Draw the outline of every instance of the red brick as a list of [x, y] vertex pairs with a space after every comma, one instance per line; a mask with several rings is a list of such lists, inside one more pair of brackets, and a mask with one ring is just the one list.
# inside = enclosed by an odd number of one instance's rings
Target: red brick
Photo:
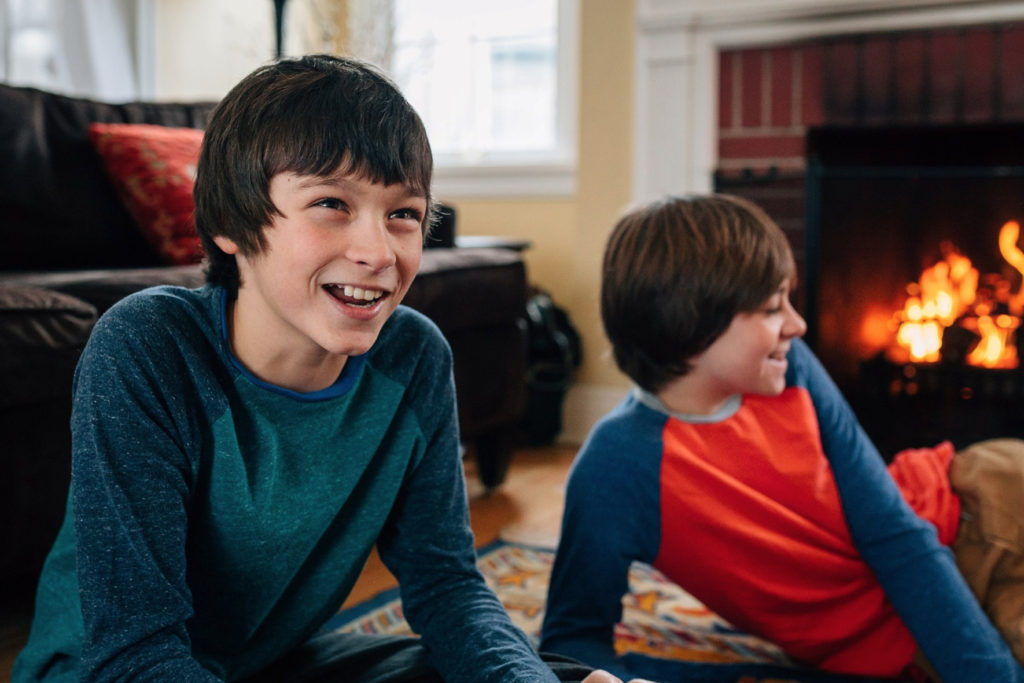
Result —
[[771, 113], [770, 126], [790, 126], [793, 122], [793, 95], [794, 91], [793, 76], [793, 48], [789, 47], [771, 49]]
[[857, 123], [859, 112], [858, 92], [860, 75], [858, 66], [859, 54], [858, 43], [853, 39], [843, 39], [826, 45], [825, 66], [825, 93], [824, 102], [826, 123]]
[[922, 34], [904, 34], [899, 37], [896, 44], [894, 57], [896, 78], [896, 108], [895, 115], [896, 123], [919, 123], [922, 117], [924, 86], [925, 40]]
[[968, 122], [990, 122], [994, 119], [993, 104], [993, 88], [995, 72], [994, 48], [995, 40], [991, 28], [968, 31], [965, 36], [964, 53], [964, 72], [965, 82], [964, 119]]
[[722, 51], [719, 56], [719, 78], [718, 117], [720, 130], [727, 130], [733, 127], [733, 61], [737, 58], [736, 51]]
[[750, 136], [721, 138], [719, 142], [719, 153], [720, 159], [758, 159], [789, 158], [803, 157], [805, 153], [805, 139], [801, 134], [790, 136]]
[[757, 49], [745, 50], [741, 53], [742, 75], [741, 74], [742, 92], [741, 125], [745, 128], [758, 127], [762, 125], [762, 49]]
[[1000, 73], [1002, 106], [999, 115], [1005, 120], [1019, 120], [1024, 119], [1024, 26], [1016, 25], [1002, 32], [1001, 43], [1001, 62], [1002, 68]]
[[800, 90], [798, 95], [801, 100], [801, 120], [794, 122], [808, 127], [820, 125], [824, 122], [823, 93], [824, 55], [823, 48], [820, 44], [803, 46], [799, 51], [801, 67]]
[[892, 69], [893, 39], [887, 36], [872, 36], [865, 41], [863, 54], [864, 64], [864, 100], [862, 104], [865, 120], [869, 122], [888, 122], [892, 120], [893, 100], [893, 74]]
[[958, 109], [959, 86], [962, 82], [962, 42], [960, 34], [952, 31], [938, 30], [931, 35], [929, 43], [929, 76], [930, 80], [929, 95], [929, 121], [935, 123], [950, 123], [956, 120]]

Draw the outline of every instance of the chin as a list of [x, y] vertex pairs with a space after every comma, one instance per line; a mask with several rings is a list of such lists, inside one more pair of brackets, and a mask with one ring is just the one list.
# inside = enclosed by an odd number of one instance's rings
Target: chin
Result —
[[761, 386], [760, 391], [754, 392], [759, 395], [769, 397], [778, 396], [782, 394], [786, 387], [784, 380], [774, 381], [774, 380], [766, 383]]
[[328, 353], [338, 356], [357, 356], [365, 354], [373, 347], [379, 335], [375, 334], [370, 337], [361, 336], [358, 338], [349, 337], [343, 340], [334, 340], [334, 344], [328, 344], [322, 346]]

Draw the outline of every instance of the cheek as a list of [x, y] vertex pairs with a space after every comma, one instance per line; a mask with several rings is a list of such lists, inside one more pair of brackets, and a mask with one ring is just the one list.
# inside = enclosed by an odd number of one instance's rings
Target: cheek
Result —
[[411, 280], [414, 275], [418, 272], [422, 259], [422, 241], [418, 240], [405, 240], [399, 243], [396, 247], [396, 257], [403, 275], [407, 280]]

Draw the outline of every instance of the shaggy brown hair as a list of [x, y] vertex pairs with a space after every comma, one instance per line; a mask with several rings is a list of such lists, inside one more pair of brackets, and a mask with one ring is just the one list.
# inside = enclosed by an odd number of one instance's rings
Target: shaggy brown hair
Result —
[[326, 55], [284, 59], [258, 69], [238, 83], [214, 109], [203, 139], [194, 190], [196, 226], [208, 258], [207, 280], [236, 292], [240, 284], [236, 258], [218, 249], [212, 237], [223, 234], [237, 244], [244, 256], [259, 252], [265, 245], [263, 230], [279, 212], [269, 197], [270, 180], [278, 173], [291, 172], [301, 175], [325, 176], [339, 170], [361, 174], [373, 182], [404, 184], [427, 198], [428, 210], [423, 222], [424, 236], [433, 217], [430, 187], [434, 160], [422, 121], [394, 84], [374, 67], [357, 60]]
[[755, 310], [777, 291], [780, 285], [794, 275], [794, 262], [789, 243], [777, 225], [757, 206], [736, 196], [718, 195], [686, 197], [667, 197], [631, 211], [619, 220], [610, 235], [604, 254], [601, 291], [601, 316], [618, 367], [641, 387], [653, 393], [690, 370], [689, 360], [709, 347], [723, 333], [738, 313]]

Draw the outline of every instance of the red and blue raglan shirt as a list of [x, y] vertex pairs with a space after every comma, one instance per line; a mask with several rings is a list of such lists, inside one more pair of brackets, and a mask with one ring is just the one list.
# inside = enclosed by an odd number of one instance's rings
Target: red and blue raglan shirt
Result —
[[[894, 479], [829, 377], [805, 344], [796, 340], [788, 356], [787, 387], [780, 396], [736, 396], [714, 416], [670, 415], [656, 398], [637, 389], [595, 427], [571, 469], [560, 543], [552, 575], [541, 648], [575, 657], [625, 676], [681, 681], [683, 664], [631, 654], [616, 657], [612, 632], [620, 617], [630, 564], [635, 560], [653, 565], [739, 629], [772, 640], [799, 662], [831, 672], [895, 678], [909, 665], [919, 644], [945, 681], [1014, 681], [1024, 673], [972, 597], [946, 545], [955, 533], [958, 506], [945, 477], [915, 476], [929, 469], [903, 465]], [[953, 453], [947, 444], [930, 455], [933, 462], [947, 463]]]

